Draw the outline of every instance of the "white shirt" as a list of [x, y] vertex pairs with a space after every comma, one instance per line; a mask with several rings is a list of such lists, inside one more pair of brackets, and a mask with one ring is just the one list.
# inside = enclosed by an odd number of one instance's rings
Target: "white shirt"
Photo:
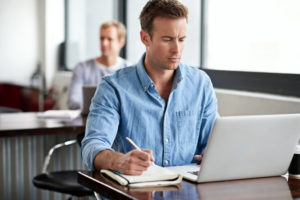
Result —
[[68, 104], [69, 109], [82, 109], [83, 105], [82, 89], [83, 85], [98, 85], [101, 81], [104, 76], [110, 75], [112, 74], [119, 69], [123, 68], [128, 66], [128, 62], [119, 56], [116, 64], [109, 67], [105, 66], [100, 63], [95, 59], [90, 59], [84, 62], [82, 62], [78, 64], [77, 65], [73, 71], [73, 74], [71, 83], [69, 91]]

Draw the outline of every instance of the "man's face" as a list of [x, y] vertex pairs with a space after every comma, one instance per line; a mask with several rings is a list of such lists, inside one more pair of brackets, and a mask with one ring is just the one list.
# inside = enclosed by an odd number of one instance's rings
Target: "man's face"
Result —
[[146, 45], [146, 49], [147, 53], [146, 55], [150, 65], [160, 70], [174, 70], [177, 68], [180, 61], [185, 44], [185, 40], [187, 28], [187, 23], [185, 18], [174, 19], [158, 17], [153, 20], [153, 26], [152, 37]]
[[124, 41], [118, 39], [118, 35], [117, 30], [114, 26], [113, 26], [106, 28], [102, 28], [100, 31], [100, 44], [102, 56], [108, 56], [106, 57], [115, 56], [115, 57], [119, 56], [120, 51], [124, 44]]

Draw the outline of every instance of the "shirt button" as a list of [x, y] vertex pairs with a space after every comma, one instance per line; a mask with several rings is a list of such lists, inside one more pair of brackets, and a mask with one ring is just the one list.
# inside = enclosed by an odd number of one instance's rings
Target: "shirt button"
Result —
[[166, 137], [165, 142], [168, 143], [168, 138], [167, 139]]
[[144, 91], [146, 92], [147, 91], [147, 87], [144, 87]]
[[164, 163], [166, 165], [168, 165], [168, 160], [165, 160]]

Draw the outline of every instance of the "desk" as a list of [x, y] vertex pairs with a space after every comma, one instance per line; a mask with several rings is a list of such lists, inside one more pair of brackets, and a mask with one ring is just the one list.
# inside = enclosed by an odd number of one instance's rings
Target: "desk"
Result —
[[0, 114], [0, 137], [9, 136], [14, 136], [37, 135], [54, 134], [61, 133], [59, 134], [70, 133], [77, 133], [84, 132], [85, 128], [85, 124], [86, 118], [81, 116], [73, 120], [67, 121], [63, 121], [55, 119], [37, 119], [37, 113], [33, 112], [24, 112], [22, 113], [10, 113]]
[[[81, 116], [73, 120], [68, 121], [64, 121], [56, 119], [41, 119], [37, 118], [37, 113], [33, 112], [25, 112], [21, 113], [10, 113], [0, 114], [0, 158], [1, 162], [0, 167], [0, 183], [2, 183], [0, 189], [0, 199], [64, 199], [68, 198], [60, 194], [56, 194], [52, 197], [50, 197], [49, 192], [38, 190], [32, 185], [32, 178], [41, 172], [44, 159], [50, 148], [57, 144], [68, 140], [75, 139], [78, 133], [84, 132], [86, 117]], [[58, 171], [65, 169], [84, 169], [80, 154], [80, 149], [78, 145], [74, 145], [64, 149], [53, 156], [49, 170]]]
[[230, 181], [206, 183], [202, 184], [196, 184], [191, 182], [185, 181], [182, 182], [179, 187], [167, 188], [158, 188], [158, 192], [152, 189], [148, 190], [140, 191], [131, 190], [126, 187], [120, 185], [105, 177], [97, 171], [93, 172], [79, 172], [78, 177], [78, 182], [105, 196], [107, 196], [113, 199], [162, 199], [167, 200], [182, 199], [191, 200], [195, 199], [206, 200], [216, 200], [221, 199], [236, 200], [245, 199], [249, 200], [256, 199], [264, 200], [265, 199], [291, 200], [300, 197], [300, 180], [292, 179], [287, 180], [285, 177], [276, 177], [252, 179]]

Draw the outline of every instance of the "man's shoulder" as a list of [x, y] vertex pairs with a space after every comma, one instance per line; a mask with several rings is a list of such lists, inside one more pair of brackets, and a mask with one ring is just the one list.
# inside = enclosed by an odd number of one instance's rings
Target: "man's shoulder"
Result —
[[109, 76], [104, 77], [103, 79], [110, 82], [120, 82], [129, 81], [136, 76], [136, 65], [135, 65], [127, 67], [123, 68], [122, 68], [118, 70], [113, 74]]
[[202, 80], [210, 80], [210, 79], [206, 72], [205, 72], [201, 69], [197, 67], [188, 65], [181, 63], [179, 64], [181, 64], [181, 68], [179, 69], [181, 69], [183, 74], [185, 75], [183, 76], [189, 77], [194, 79], [196, 78], [200, 78]]
[[82, 65], [85, 66], [90, 65], [94, 65], [95, 61], [95, 58], [91, 58], [89, 59], [88, 59], [84, 61], [79, 62], [78, 65]]
[[75, 69], [79, 69], [83, 70], [93, 68], [95, 65], [95, 59], [93, 58], [91, 59], [89, 59], [78, 63], [75, 67]]

